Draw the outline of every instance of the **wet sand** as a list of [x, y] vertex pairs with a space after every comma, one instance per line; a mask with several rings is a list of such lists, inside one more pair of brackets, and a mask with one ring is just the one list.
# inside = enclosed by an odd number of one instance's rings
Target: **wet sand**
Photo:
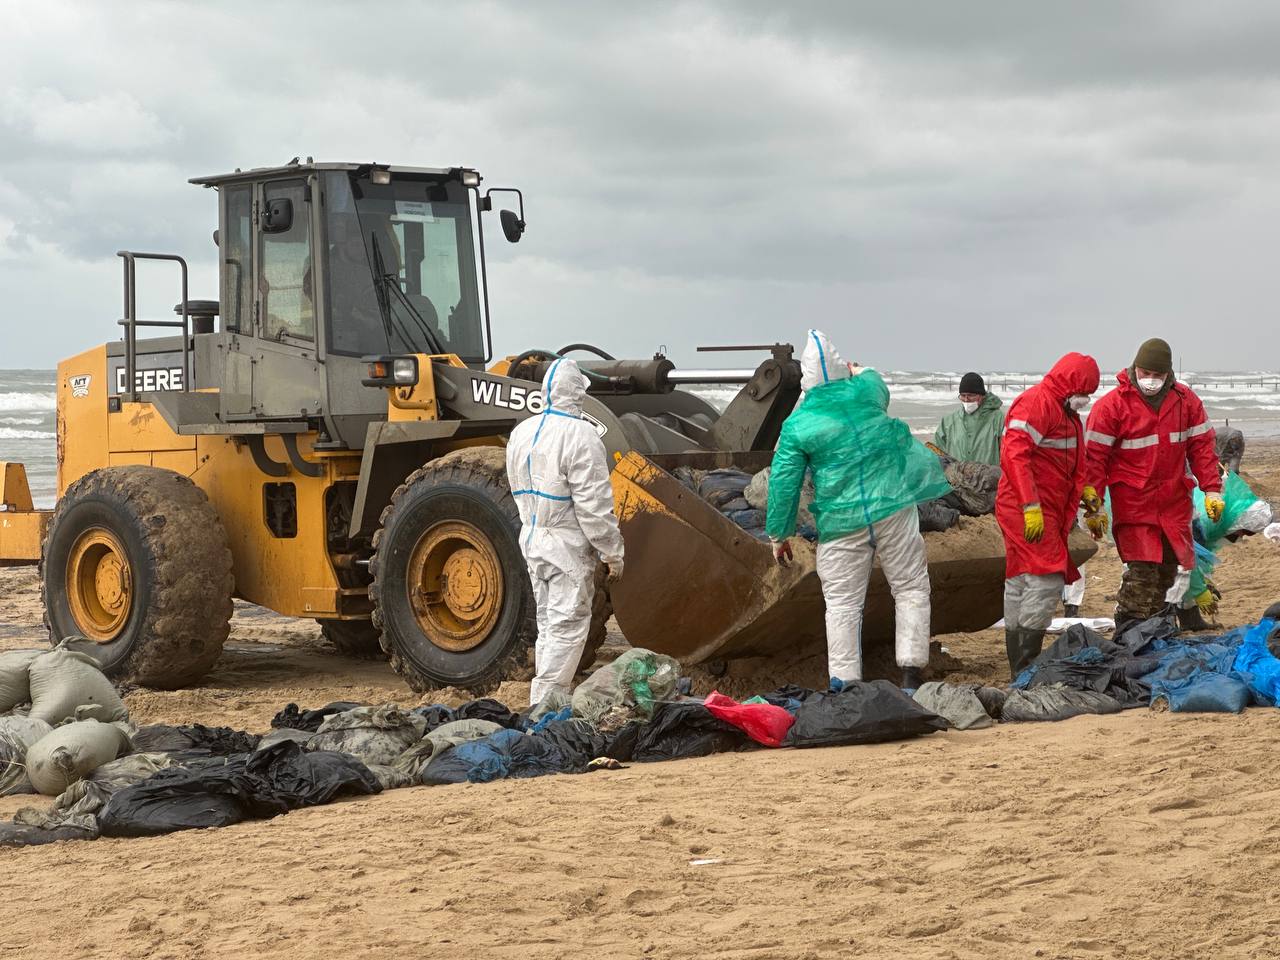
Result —
[[[290, 814], [275, 820], [145, 840], [106, 840], [0, 852], [0, 912], [6, 954], [45, 960], [68, 957], [208, 958], [213, 957], [579, 957], [1270, 957], [1280, 925], [1270, 882], [1280, 863], [1271, 810], [1280, 799], [1280, 724], [1274, 711], [1257, 709], [1240, 716], [1183, 716], [1142, 711], [1042, 725], [1011, 725], [881, 746], [736, 754], [571, 777], [403, 790]], [[204, 685], [177, 692], [132, 691], [125, 698], [137, 721], [205, 722], [258, 730], [289, 700], [312, 706], [334, 699], [417, 703], [418, 699], [384, 664], [349, 661], [327, 652], [313, 623], [285, 620], [246, 606], [239, 608], [228, 650]], [[1280, 545], [1257, 538], [1225, 550], [1219, 571], [1224, 625], [1247, 622], [1280, 596]], [[43, 643], [38, 592], [31, 570], [0, 570], [0, 649]], [[990, 631], [938, 638], [964, 665], [958, 677], [997, 681], [1006, 675], [1002, 633]], [[1092, 561], [1085, 614], [1106, 615], [1120, 576], [1113, 549]], [[1280, 448], [1254, 448], [1245, 461], [1264, 495], [1275, 499], [1280, 479]], [[512, 682], [497, 694], [517, 706], [527, 697], [527, 683]], [[797, 663], [764, 681], [807, 680]], [[5, 817], [30, 798], [0, 800]]]

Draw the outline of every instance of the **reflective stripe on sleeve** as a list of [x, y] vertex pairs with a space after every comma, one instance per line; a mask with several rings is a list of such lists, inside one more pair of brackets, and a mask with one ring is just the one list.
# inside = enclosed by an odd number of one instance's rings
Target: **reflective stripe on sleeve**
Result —
[[1092, 442], [1101, 444], [1107, 446], [1113, 446], [1116, 442], [1116, 438], [1097, 431], [1087, 430], [1085, 436], [1086, 442]]
[[1047, 448], [1064, 449], [1076, 449], [1078, 440], [1074, 437], [1066, 437], [1064, 438], [1046, 438], [1041, 441], [1040, 445]]
[[1028, 423], [1024, 420], [1010, 420], [1007, 424], [1007, 429], [1012, 430], [1020, 430], [1029, 434], [1037, 445], [1041, 444], [1044, 439], [1043, 435]]
[[1211, 423], [1206, 421], [1191, 427], [1185, 432], [1188, 439], [1211, 431], [1213, 428]]
[[1120, 449], [1138, 449], [1156, 445], [1159, 440], [1159, 435], [1155, 434], [1136, 438], [1126, 439], [1122, 439], [1119, 444]]

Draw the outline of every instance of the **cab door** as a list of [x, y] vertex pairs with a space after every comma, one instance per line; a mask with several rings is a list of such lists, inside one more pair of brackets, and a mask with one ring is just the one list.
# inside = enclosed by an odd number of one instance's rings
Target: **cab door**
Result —
[[224, 405], [224, 413], [235, 419], [300, 419], [322, 415], [321, 375], [316, 337], [318, 309], [314, 251], [315, 235], [311, 183], [304, 177], [265, 182], [257, 188], [257, 213], [254, 224], [255, 247], [252, 325], [229, 345], [227, 391], [239, 401]]

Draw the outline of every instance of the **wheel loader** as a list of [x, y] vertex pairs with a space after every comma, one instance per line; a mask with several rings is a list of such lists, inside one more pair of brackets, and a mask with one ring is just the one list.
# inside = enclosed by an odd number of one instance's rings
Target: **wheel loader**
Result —
[[[763, 467], [799, 394], [799, 369], [788, 344], [744, 348], [767, 353], [754, 369], [682, 371], [663, 355], [623, 361], [587, 344], [531, 350], [493, 362], [484, 230], [497, 194], [510, 194], [518, 210], [497, 210], [504, 238], [517, 243], [525, 230], [523, 194], [511, 188], [483, 188], [477, 170], [311, 161], [192, 179], [217, 195], [218, 300], [191, 299], [187, 262], [179, 255], [121, 251], [123, 299], [120, 337], [63, 360], [57, 370], [57, 503], [51, 511], [34, 510], [21, 463], [0, 464], [0, 565], [37, 563], [51, 640], [68, 638], [118, 680], [166, 689], [196, 683], [219, 659], [236, 596], [288, 616], [316, 619], [339, 652], [385, 657], [416, 691], [451, 685], [482, 691], [526, 667], [536, 628], [533, 595], [518, 543], [518, 517], [504, 469], [504, 443], [515, 423], [542, 411], [541, 377], [549, 361], [568, 352], [580, 353], [591, 383], [584, 412], [614, 463], [615, 506], [627, 545], [627, 576], [606, 593], [601, 576], [584, 664], [591, 664], [613, 607], [628, 640], [693, 662], [785, 650], [822, 637], [822, 604], [810, 550], [785, 571], [772, 563], [769, 548], [723, 516], [673, 476], [677, 468]], [[978, 629], [998, 618], [1003, 551], [997, 535], [961, 563], [935, 564], [935, 630]], [[139, 318], [137, 264], [153, 260], [176, 270], [180, 296], [171, 319]], [[737, 383], [742, 388], [723, 413], [685, 387], [700, 383]], [[868, 637], [889, 624], [886, 586], [880, 577], [871, 585]]]

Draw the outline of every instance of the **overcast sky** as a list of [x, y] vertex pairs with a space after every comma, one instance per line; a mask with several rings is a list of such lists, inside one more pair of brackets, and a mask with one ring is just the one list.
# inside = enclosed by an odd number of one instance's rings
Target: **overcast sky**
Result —
[[[1068, 349], [1094, 353], [1109, 371], [1128, 362], [1142, 338], [1165, 335], [1187, 369], [1278, 369], [1276, 315], [1280, 210], [1280, 5], [1273, 2], [889, 2], [638, 4], [547, 2], [72, 2], [0, 0], [0, 367], [39, 366], [119, 334], [121, 248], [182, 252], [194, 264], [193, 296], [216, 296], [213, 193], [187, 184], [187, 178], [314, 155], [317, 159], [476, 166], [490, 183], [524, 188], [529, 229], [519, 246], [492, 241], [490, 280], [496, 347], [502, 352], [590, 339], [619, 355], [646, 356], [663, 343], [684, 362], [697, 344], [801, 339], [806, 326], [825, 327], [847, 357], [886, 369], [1042, 368]], [[176, 285], [152, 301], [172, 306]]]

